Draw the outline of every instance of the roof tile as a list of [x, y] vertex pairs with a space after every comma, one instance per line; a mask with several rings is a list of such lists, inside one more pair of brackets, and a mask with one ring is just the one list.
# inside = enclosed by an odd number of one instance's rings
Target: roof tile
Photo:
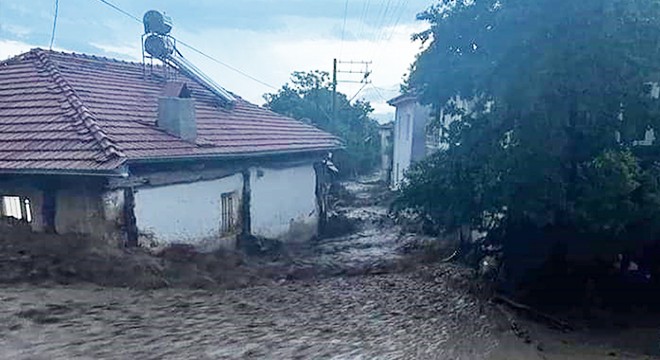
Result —
[[[29, 52], [0, 63], [0, 170], [53, 170], [96, 171], [118, 169], [125, 161], [177, 157], [242, 155], [330, 150], [340, 146], [339, 139], [315, 127], [275, 113], [250, 103], [238, 97], [235, 106], [228, 110], [217, 106], [214, 94], [193, 79], [161, 66], [145, 68], [142, 64], [121, 61], [99, 57], [34, 49]], [[158, 97], [181, 88], [185, 84], [195, 102], [199, 141], [191, 144], [156, 127]]]

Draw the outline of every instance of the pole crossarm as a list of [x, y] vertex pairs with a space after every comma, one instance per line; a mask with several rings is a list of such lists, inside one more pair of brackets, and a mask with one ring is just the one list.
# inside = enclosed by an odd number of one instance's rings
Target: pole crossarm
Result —
[[[346, 61], [342, 61], [335, 58], [333, 60], [332, 83], [332, 122], [336, 122], [337, 114], [337, 101], [336, 97], [337, 93], [337, 87], [338, 83], [358, 83], [366, 85], [371, 83], [369, 77], [371, 73], [369, 67], [372, 63], [372, 61], [358, 61], [354, 60]], [[337, 75], [338, 74], [349, 74], [349, 76], [354, 74], [362, 76], [361, 80], [338, 80]], [[345, 70], [340, 70], [337, 65], [354, 65], [352, 66], [348, 66], [349, 69]], [[356, 94], [351, 100], [358, 95]]]

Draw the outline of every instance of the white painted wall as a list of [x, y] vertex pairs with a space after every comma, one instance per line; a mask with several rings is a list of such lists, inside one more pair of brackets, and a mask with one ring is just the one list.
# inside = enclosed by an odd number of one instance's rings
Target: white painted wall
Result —
[[430, 108], [421, 105], [412, 99], [396, 103], [396, 108], [393, 141], [394, 146], [393, 151], [392, 188], [399, 188], [405, 176], [406, 172], [414, 161], [421, 160], [425, 155], [426, 132], [425, 134], [426, 125], [430, 116]]
[[[234, 203], [234, 219], [239, 218], [243, 181], [242, 175], [236, 174], [228, 177], [216, 180], [139, 189], [135, 193], [135, 214], [138, 230], [148, 236], [141, 236], [141, 242], [153, 241], [159, 246], [171, 244], [189, 244], [201, 249], [213, 249], [221, 246], [230, 247], [235, 246], [235, 237], [221, 236], [220, 231], [222, 217], [221, 194], [234, 191], [237, 199]], [[306, 241], [316, 235], [318, 222], [315, 193], [316, 177], [312, 162], [305, 164], [281, 168], [257, 167], [250, 168], [250, 215], [252, 235], [285, 241]]]
[[285, 241], [305, 241], [316, 235], [317, 231], [318, 218], [315, 195], [316, 177], [312, 162], [307, 164], [284, 168], [271, 168], [259, 167], [250, 169], [251, 191], [250, 209], [251, 215], [251, 231], [253, 235]]
[[406, 102], [397, 105], [395, 115], [393, 143], [393, 153], [392, 186], [397, 189], [403, 180], [405, 171], [409, 168], [411, 162], [412, 146], [412, 117], [414, 113], [414, 102]]
[[[393, 142], [394, 142], [392, 180], [391, 186], [395, 189], [400, 188], [406, 172], [413, 162], [421, 160], [427, 155], [439, 150], [444, 150], [448, 149], [448, 144], [442, 142], [440, 130], [435, 136], [430, 136], [426, 127], [431, 118], [431, 108], [420, 104], [412, 98], [408, 98], [395, 104], [396, 108]], [[450, 102], [469, 113], [473, 104], [457, 96], [450, 100]], [[447, 128], [452, 122], [457, 120], [460, 116], [441, 113], [441, 123]], [[486, 112], [493, 105], [489, 102]]]
[[[135, 194], [135, 215], [138, 228], [140, 232], [148, 233], [158, 245], [176, 244], [191, 244], [203, 249], [224, 246], [232, 246], [234, 239], [221, 239], [220, 233], [222, 209], [221, 204], [221, 194], [235, 191], [237, 200], [241, 198], [243, 182], [241, 174], [235, 174], [231, 176], [215, 180], [165, 186], [152, 188], [138, 189]], [[234, 219], [238, 219], [240, 201], [234, 201]]]
[[381, 139], [381, 145], [380, 150], [381, 158], [380, 179], [388, 183], [392, 173], [392, 156], [393, 146], [392, 139], [394, 135], [394, 126], [388, 127], [381, 127], [379, 131]]

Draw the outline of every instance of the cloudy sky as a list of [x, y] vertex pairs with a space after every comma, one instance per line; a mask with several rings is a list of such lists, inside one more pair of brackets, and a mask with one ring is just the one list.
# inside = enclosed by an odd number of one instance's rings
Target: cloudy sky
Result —
[[[425, 25], [415, 20], [415, 15], [432, 4], [434, 0], [198, 0], [193, 1], [169, 0], [106, 0], [140, 19], [146, 10], [155, 9], [164, 12], [174, 20], [172, 35], [218, 60], [259, 80], [255, 81], [227, 67], [214, 62], [185, 48], [180, 49], [181, 53], [223, 86], [254, 103], [263, 104], [262, 94], [274, 91], [288, 81], [291, 72], [319, 69], [331, 72], [333, 57], [342, 60], [372, 61], [372, 84], [364, 87], [357, 97], [372, 101], [378, 121], [386, 121], [393, 111], [384, 101], [396, 95], [400, 83], [421, 44], [410, 42], [410, 34], [424, 29]], [[59, 0], [59, 12], [53, 49], [89, 53], [127, 60], [141, 61], [140, 35], [144, 32], [141, 23], [109, 7], [100, 0]], [[0, 0], [0, 60], [37, 47], [49, 48], [56, 0]], [[362, 88], [361, 84], [339, 83], [338, 90], [352, 96]], [[357, 65], [341, 64], [340, 70], [362, 70]], [[351, 74], [340, 74], [339, 80], [360, 80]]]

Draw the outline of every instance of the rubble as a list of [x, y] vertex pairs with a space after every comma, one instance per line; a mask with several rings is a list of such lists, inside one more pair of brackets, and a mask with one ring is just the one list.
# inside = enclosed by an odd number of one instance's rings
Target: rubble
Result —
[[23, 283], [42, 284], [54, 283], [59, 284], [91, 283], [102, 286], [127, 287], [142, 289], [152, 289], [168, 287], [217, 288], [231, 288], [260, 282], [250, 269], [244, 269], [241, 255], [233, 252], [219, 251], [212, 253], [199, 253], [190, 248], [177, 246], [168, 248], [154, 254], [145, 249], [137, 248], [119, 248], [93, 241], [83, 236], [71, 235], [64, 236], [52, 234], [34, 233], [29, 228], [18, 225], [9, 225], [5, 223], [3, 231], [0, 231], [0, 283], [11, 284]]

